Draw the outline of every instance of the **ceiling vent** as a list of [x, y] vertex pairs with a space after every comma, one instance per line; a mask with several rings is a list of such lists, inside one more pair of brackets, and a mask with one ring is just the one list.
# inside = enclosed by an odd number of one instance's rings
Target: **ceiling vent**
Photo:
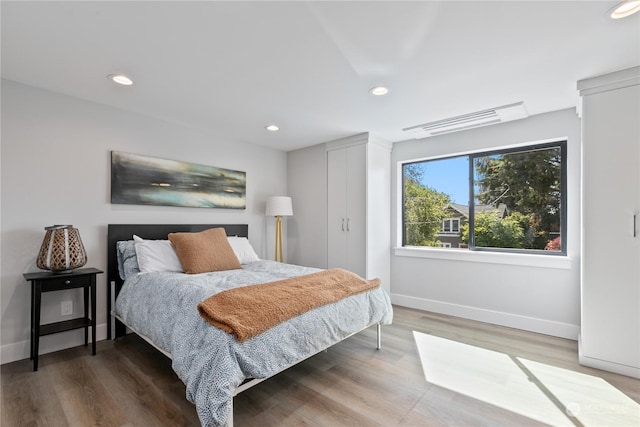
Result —
[[520, 119], [529, 117], [523, 102], [522, 102], [507, 105], [445, 119], [405, 128], [402, 130], [416, 139], [429, 137], [459, 131]]

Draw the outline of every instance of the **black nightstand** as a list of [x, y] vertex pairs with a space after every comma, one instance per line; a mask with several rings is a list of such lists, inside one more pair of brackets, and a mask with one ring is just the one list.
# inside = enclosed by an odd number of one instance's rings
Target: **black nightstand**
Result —
[[[51, 334], [80, 328], [84, 328], [85, 346], [88, 346], [88, 327], [92, 327], [92, 354], [96, 355], [96, 275], [104, 272], [94, 268], [84, 268], [65, 273], [41, 272], [24, 274], [24, 278], [31, 283], [31, 342], [30, 357], [34, 362], [34, 372], [38, 369], [38, 361], [39, 337]], [[69, 289], [84, 288], [84, 316], [69, 320], [40, 325], [41, 305], [41, 293]], [[89, 316], [89, 305], [92, 309]]]

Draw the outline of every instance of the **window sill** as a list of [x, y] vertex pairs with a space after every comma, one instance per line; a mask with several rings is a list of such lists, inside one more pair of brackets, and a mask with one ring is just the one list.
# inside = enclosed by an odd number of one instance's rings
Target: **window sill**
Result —
[[394, 256], [420, 258], [437, 259], [455, 261], [473, 262], [499, 264], [521, 266], [546, 268], [561, 269], [571, 269], [573, 262], [572, 258], [565, 256], [527, 254], [498, 253], [494, 252], [472, 251], [465, 249], [448, 249], [413, 247], [396, 247], [394, 250]]

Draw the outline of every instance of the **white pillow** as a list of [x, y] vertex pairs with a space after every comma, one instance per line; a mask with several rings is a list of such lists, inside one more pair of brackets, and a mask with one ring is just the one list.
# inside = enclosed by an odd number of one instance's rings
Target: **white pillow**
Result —
[[236, 256], [241, 264], [248, 264], [259, 260], [259, 258], [252, 247], [250, 243], [246, 237], [228, 236], [227, 238]]
[[144, 273], [161, 271], [168, 272], [185, 272], [178, 258], [172, 243], [168, 240], [145, 240], [134, 234], [135, 250], [140, 272]]

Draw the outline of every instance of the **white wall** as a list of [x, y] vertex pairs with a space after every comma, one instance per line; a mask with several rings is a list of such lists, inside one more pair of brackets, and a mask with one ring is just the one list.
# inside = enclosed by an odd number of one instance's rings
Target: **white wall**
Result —
[[400, 220], [399, 162], [481, 150], [515, 144], [561, 138], [567, 138], [568, 173], [567, 204], [568, 221], [567, 240], [568, 255], [566, 259], [520, 254], [491, 254], [466, 251], [462, 254], [448, 255], [441, 250], [420, 252], [396, 248], [391, 261], [391, 279], [392, 301], [397, 304], [570, 338], [577, 339], [580, 322], [579, 274], [580, 270], [580, 123], [574, 109], [568, 109], [492, 126], [419, 140], [405, 141], [394, 144], [392, 155], [392, 216], [392, 242], [401, 247]]
[[[36, 271], [35, 258], [44, 237], [44, 227], [53, 224], [72, 224], [78, 228], [88, 254], [88, 266], [106, 270], [106, 232], [108, 223], [249, 223], [249, 238], [259, 255], [265, 258], [273, 258], [274, 220], [264, 218], [265, 200], [270, 195], [287, 194], [287, 153], [250, 144], [221, 140], [203, 131], [7, 81], [2, 79], [1, 216], [1, 260], [0, 288], [1, 322], [0, 361], [4, 363], [29, 357], [29, 327], [30, 287], [21, 274]], [[121, 205], [110, 205], [110, 150], [120, 151], [247, 171], [247, 209], [243, 210]], [[60, 300], [73, 299], [75, 314], [82, 306], [80, 289], [43, 294], [42, 323], [68, 319], [60, 317]], [[41, 337], [41, 354], [83, 343], [82, 329]], [[98, 275], [97, 307], [98, 339], [106, 338], [106, 276]]]
[[287, 218], [287, 247], [287, 262], [295, 264], [327, 269], [327, 157], [325, 144], [319, 144], [314, 146], [289, 152], [287, 154], [288, 180], [288, 189], [293, 203], [294, 215]]

